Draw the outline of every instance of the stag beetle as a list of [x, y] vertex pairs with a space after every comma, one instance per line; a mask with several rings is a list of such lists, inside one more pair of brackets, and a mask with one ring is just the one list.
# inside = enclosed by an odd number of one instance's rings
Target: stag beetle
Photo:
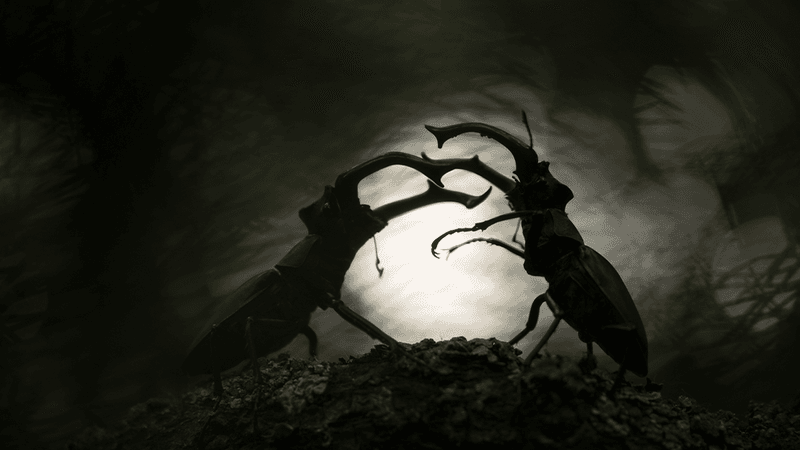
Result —
[[[358, 250], [393, 218], [424, 206], [440, 202], [457, 202], [470, 209], [482, 203], [491, 192], [491, 187], [479, 197], [444, 189], [441, 180], [442, 176], [459, 167], [468, 167], [479, 172], [481, 164], [476, 158], [443, 162], [428, 161], [405, 153], [391, 152], [365, 162], [338, 176], [334, 186], [326, 186], [320, 199], [299, 211], [299, 217], [308, 229], [308, 235], [271, 269], [248, 280], [221, 304], [208, 324], [192, 345], [182, 367], [187, 374], [214, 373], [216, 394], [222, 391], [220, 371], [231, 368], [250, 357], [255, 379], [260, 378], [256, 358], [286, 347], [300, 333], [309, 339], [309, 354], [316, 356], [317, 336], [309, 326], [310, 315], [317, 308], [331, 308], [347, 321], [394, 350], [420, 363], [426, 364], [409, 353], [394, 340], [365, 318], [348, 308], [340, 299], [344, 277]], [[372, 210], [368, 205], [361, 205], [358, 196], [358, 183], [367, 176], [391, 165], [405, 165], [429, 177], [428, 190], [421, 194], [387, 204]]]
[[[473, 227], [450, 230], [432, 242], [432, 253], [437, 257], [436, 247], [443, 238], [453, 233], [484, 230], [496, 223], [515, 218], [520, 218], [526, 245], [519, 242], [521, 249], [494, 238], [475, 238], [446, 250], [450, 252], [471, 242], [484, 242], [502, 247], [523, 258], [525, 271], [530, 275], [544, 277], [550, 288], [534, 300], [525, 328], [509, 341], [513, 346], [536, 327], [540, 307], [546, 302], [553, 312], [555, 320], [527, 359], [526, 364], [530, 363], [551, 336], [562, 319], [579, 333], [579, 338], [587, 344], [588, 357], [593, 360], [592, 343], [596, 342], [600, 348], [620, 365], [619, 380], [627, 369], [640, 376], [646, 376], [648, 369], [648, 342], [642, 321], [629, 292], [615, 268], [601, 255], [586, 245], [577, 229], [565, 212], [566, 205], [574, 196], [570, 188], [558, 181], [549, 171], [549, 162], [540, 162], [533, 146], [529, 128], [530, 145], [526, 145], [507, 132], [483, 123], [462, 123], [444, 127], [425, 126], [436, 138], [440, 149], [447, 140], [465, 133], [474, 132], [497, 141], [512, 153], [516, 164], [515, 176], [512, 180], [494, 171], [487, 177], [487, 171], [476, 173], [504, 191], [512, 212], [477, 224]], [[464, 171], [471, 168], [453, 159], [433, 160], [423, 153], [422, 157], [426, 160], [459, 164]], [[523, 110], [523, 119], [527, 127], [527, 118]]]

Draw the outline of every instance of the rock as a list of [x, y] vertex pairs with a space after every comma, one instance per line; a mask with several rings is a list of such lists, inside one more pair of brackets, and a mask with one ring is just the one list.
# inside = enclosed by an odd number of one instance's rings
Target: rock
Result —
[[205, 385], [187, 393], [182, 399], [152, 400], [133, 409], [131, 418], [114, 430], [88, 430], [68, 446], [72, 449], [273, 448], [291, 449], [330, 448], [460, 448], [724, 449], [800, 449], [800, 415], [774, 404], [754, 404], [744, 420], [727, 411], [709, 412], [691, 398], [663, 399], [655, 382], [633, 387], [627, 383], [612, 393], [613, 375], [560, 356], [543, 355], [525, 369], [516, 349], [499, 340], [454, 338], [440, 343], [428, 339], [407, 348], [428, 366], [389, 352], [385, 346], [376, 346], [369, 354], [333, 363], [284, 358], [259, 360], [266, 382], [253, 390], [251, 369], [225, 379], [223, 400], [209, 396]]

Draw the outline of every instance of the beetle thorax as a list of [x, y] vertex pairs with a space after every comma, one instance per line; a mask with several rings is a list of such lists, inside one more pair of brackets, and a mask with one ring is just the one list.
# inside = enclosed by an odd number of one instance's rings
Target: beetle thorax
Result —
[[322, 197], [310, 205], [300, 210], [299, 215], [308, 230], [309, 234], [320, 235], [325, 242], [325, 246], [329, 246], [338, 253], [353, 254], [375, 234], [384, 228], [388, 224], [375, 215], [368, 205], [360, 205], [357, 200], [353, 202], [340, 202], [336, 195], [335, 189], [331, 186], [326, 186]]

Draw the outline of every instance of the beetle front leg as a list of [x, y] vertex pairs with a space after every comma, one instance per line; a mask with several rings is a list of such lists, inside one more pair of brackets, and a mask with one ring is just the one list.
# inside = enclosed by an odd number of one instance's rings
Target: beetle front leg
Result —
[[304, 335], [308, 339], [309, 343], [309, 354], [312, 360], [317, 361], [318, 338], [314, 331], [309, 325], [305, 325], [304, 327], [300, 329], [300, 333]]
[[365, 318], [349, 308], [339, 299], [329, 298], [330, 306], [338, 314], [348, 322], [360, 329], [374, 339], [376, 339], [387, 345], [394, 351], [398, 352], [420, 364], [433, 370], [435, 369], [417, 357], [413, 355], [400, 345], [400, 343], [385, 333]]
[[534, 329], [538, 321], [539, 311], [542, 305], [546, 300], [545, 294], [541, 294], [533, 301], [529, 315], [529, 318], [526, 324], [524, 329], [513, 338], [508, 343], [513, 346], [517, 343], [529, 333]]
[[525, 360], [525, 365], [529, 365], [552, 335], [562, 319], [563, 313], [547, 291], [537, 297], [534, 301], [532, 305], [530, 314], [524, 330], [523, 330], [508, 343], [514, 345], [534, 329], [538, 320], [539, 311], [542, 304], [546, 302], [553, 313], [555, 319], [545, 334], [531, 353]]
[[552, 300], [548, 293], [546, 292], [548, 306], [551, 308], [555, 319], [543, 337], [525, 361], [525, 365], [530, 365], [532, 361], [547, 342], [554, 332], [562, 319], [563, 313], [559, 307]]
[[248, 352], [250, 357], [253, 373], [254, 384], [255, 382], [257, 384], [261, 382], [261, 374], [259, 369], [256, 351], [255, 342], [253, 335], [252, 326], [254, 319], [250, 316], [246, 319], [245, 333], [247, 341]]
[[524, 250], [521, 250], [507, 243], [495, 238], [473, 238], [455, 246], [445, 249], [447, 253], [446, 259], [449, 259], [450, 254], [451, 254], [457, 249], [468, 244], [478, 242], [483, 242], [503, 248], [516, 255], [520, 257], [525, 258]]
[[477, 231], [484, 231], [492, 225], [508, 220], [523, 217], [529, 215], [540, 213], [540, 211], [532, 210], [524, 210], [522, 211], [516, 211], [509, 213], [503, 214], [494, 218], [482, 222], [476, 223], [472, 228], [458, 228], [447, 231], [434, 240], [431, 245], [431, 252], [434, 257], [439, 258], [438, 252], [436, 250], [439, 243], [447, 236], [457, 233]]
[[586, 372], [590, 372], [597, 367], [597, 360], [593, 353], [593, 343], [590, 337], [587, 336], [583, 333], [579, 332], [578, 335], [580, 340], [586, 343], [587, 349], [587, 353], [585, 357], [581, 359], [579, 363], [580, 367]]
[[210, 333], [210, 346], [209, 344], [211, 362], [214, 381], [214, 396], [221, 396], [223, 393], [223, 389], [221, 381], [221, 371], [219, 365], [217, 342], [215, 335], [218, 325], [213, 323]]

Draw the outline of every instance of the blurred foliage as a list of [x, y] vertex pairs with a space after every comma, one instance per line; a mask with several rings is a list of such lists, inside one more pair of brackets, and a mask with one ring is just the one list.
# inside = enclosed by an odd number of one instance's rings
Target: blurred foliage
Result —
[[[791, 380], [797, 377], [800, 366], [789, 355], [797, 342], [800, 325], [800, 258], [796, 241], [800, 227], [800, 209], [795, 198], [794, 175], [800, 167], [797, 150], [800, 139], [795, 126], [763, 138], [759, 147], [742, 146], [740, 142], [717, 143], [691, 161], [692, 165], [722, 183], [737, 196], [757, 195], [764, 213], [779, 217], [782, 236], [767, 237], [786, 242], [782, 249], [747, 255], [747, 245], [736, 232], [736, 215], [733, 205], [728, 205], [715, 223], [707, 226], [701, 242], [681, 265], [681, 272], [675, 275], [678, 287], [662, 298], [657, 324], [654, 374], [672, 381], [664, 393], [677, 393], [688, 388], [701, 400], [742, 412], [749, 401], [779, 399], [787, 405], [795, 388]], [[742, 261], [725, 261], [720, 265], [721, 250], [732, 244], [740, 247]]]

